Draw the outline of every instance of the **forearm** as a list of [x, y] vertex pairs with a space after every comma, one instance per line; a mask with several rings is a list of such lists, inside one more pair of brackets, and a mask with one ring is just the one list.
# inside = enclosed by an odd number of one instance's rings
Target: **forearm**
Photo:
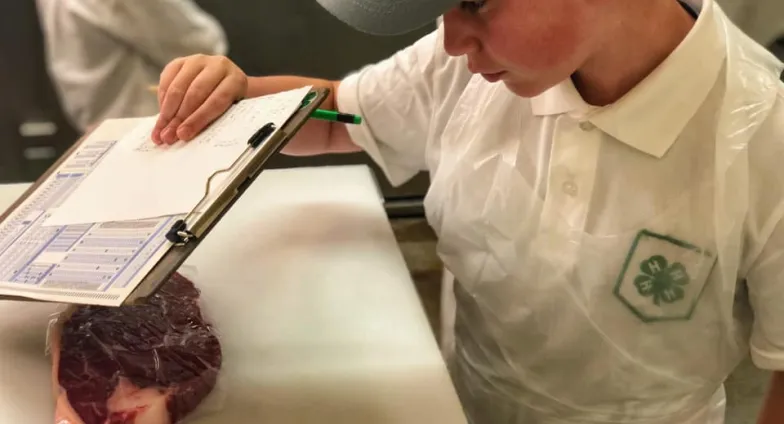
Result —
[[[352, 142], [346, 129], [346, 124], [310, 119], [302, 128], [292, 140], [287, 144], [282, 153], [293, 156], [307, 156], [331, 153], [347, 153], [358, 152], [362, 150]], [[334, 110], [336, 106], [335, 96], [339, 88], [339, 81], [334, 81], [294, 76], [270, 76], [268, 77], [250, 77], [248, 80], [247, 97], [256, 97], [294, 89], [309, 85], [315, 88], [330, 88], [330, 93], [319, 108]]]
[[784, 373], [780, 372], [775, 372], [771, 379], [766, 399], [761, 409], [757, 424], [777, 424], [784, 423]]

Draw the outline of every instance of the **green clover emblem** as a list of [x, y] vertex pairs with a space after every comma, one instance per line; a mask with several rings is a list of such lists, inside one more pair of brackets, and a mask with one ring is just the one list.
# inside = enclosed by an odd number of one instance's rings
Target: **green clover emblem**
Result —
[[658, 306], [663, 302], [670, 304], [683, 299], [685, 296], [684, 286], [690, 282], [690, 278], [685, 268], [682, 264], [677, 262], [670, 265], [665, 257], [659, 255], [655, 255], [641, 262], [640, 267], [641, 274], [635, 278], [634, 284], [639, 294], [646, 297], [652, 297], [654, 304]]

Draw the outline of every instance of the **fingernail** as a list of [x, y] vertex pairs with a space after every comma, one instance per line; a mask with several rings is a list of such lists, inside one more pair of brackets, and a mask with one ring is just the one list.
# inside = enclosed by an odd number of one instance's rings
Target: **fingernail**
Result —
[[167, 127], [161, 133], [161, 137], [164, 141], [168, 142], [172, 142], [173, 140], [176, 136], [174, 129]]

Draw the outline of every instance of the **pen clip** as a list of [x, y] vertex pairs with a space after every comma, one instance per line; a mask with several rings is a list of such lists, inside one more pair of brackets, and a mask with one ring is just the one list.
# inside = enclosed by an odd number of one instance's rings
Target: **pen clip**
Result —
[[269, 122], [258, 130], [248, 141], [248, 143], [251, 147], [256, 148], [274, 132], [277, 128], [275, 124], [271, 122]]
[[303, 100], [299, 108], [303, 108], [310, 104], [317, 96], [317, 92], [309, 92]]

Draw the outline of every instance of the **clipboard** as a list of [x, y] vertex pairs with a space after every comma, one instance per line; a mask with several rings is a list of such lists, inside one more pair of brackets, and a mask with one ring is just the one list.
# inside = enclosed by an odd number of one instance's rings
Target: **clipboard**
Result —
[[[270, 123], [260, 128], [248, 142], [248, 146], [230, 167], [215, 172], [205, 183], [205, 195], [192, 211], [174, 223], [165, 235], [170, 243], [165, 253], [151, 268], [124, 301], [123, 305], [136, 304], [153, 295], [173, 275], [261, 173], [270, 158], [279, 152], [297, 133], [328, 96], [330, 92], [330, 88], [312, 88], [297, 111], [279, 128]], [[81, 146], [88, 136], [83, 136], [62, 155], [17, 199], [0, 216], [0, 223], [4, 222], [58, 170]], [[222, 190], [216, 193], [212, 192], [211, 181], [213, 177], [225, 172], [232, 173], [222, 184]], [[0, 295], [0, 300], [10, 300], [40, 302], [49, 301], [23, 296]]]

